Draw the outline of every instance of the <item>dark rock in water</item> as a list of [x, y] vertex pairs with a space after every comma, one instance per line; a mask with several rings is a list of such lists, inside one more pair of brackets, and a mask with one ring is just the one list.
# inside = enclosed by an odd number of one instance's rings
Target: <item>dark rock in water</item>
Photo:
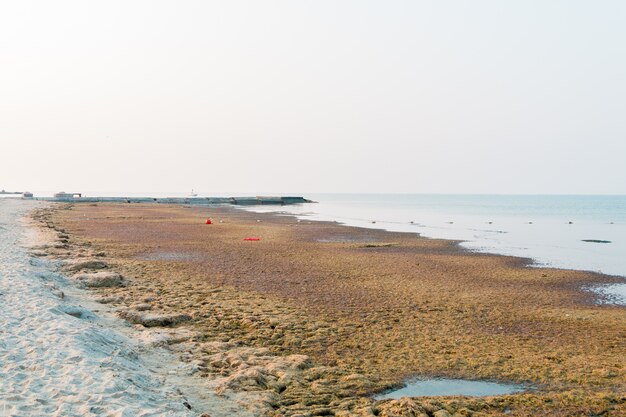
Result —
[[582, 242], [595, 243], [612, 243], [612, 241], [605, 240], [589, 239], [583, 239]]

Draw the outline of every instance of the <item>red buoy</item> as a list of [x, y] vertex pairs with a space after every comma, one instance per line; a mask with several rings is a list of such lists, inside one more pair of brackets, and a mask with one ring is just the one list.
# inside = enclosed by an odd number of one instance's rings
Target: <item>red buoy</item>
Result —
[[258, 237], [247, 237], [242, 240], [246, 241], [258, 241], [261, 239]]
[[205, 224], [209, 225], [212, 224], [212, 220], [209, 218], [207, 218], [205, 222]]

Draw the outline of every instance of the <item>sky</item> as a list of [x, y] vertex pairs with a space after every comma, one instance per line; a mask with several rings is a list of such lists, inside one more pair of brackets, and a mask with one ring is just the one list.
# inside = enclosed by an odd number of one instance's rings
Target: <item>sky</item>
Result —
[[203, 193], [397, 193], [626, 194], [626, 2], [620, 0], [478, 1], [257, 0], [201, 1], [182, 0], [32, 1], [0, 1], [0, 189], [25, 190], [186, 192], [192, 188]]

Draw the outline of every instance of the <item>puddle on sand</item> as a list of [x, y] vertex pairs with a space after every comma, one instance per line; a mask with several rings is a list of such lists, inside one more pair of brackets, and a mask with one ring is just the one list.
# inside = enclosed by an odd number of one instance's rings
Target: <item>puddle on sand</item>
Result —
[[492, 382], [455, 379], [430, 379], [426, 380], [414, 380], [409, 382], [402, 388], [377, 395], [374, 398], [378, 400], [387, 399], [398, 399], [402, 397], [443, 396], [490, 396], [510, 394], [526, 390], [527, 388], [521, 385]]

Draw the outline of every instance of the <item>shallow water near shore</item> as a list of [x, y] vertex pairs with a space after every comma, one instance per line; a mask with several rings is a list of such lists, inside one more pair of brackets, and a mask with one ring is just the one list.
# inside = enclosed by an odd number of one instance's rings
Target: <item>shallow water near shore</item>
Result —
[[591, 288], [591, 290], [595, 292], [601, 296], [600, 303], [607, 304], [613, 304], [626, 305], [626, 284], [619, 284], [613, 284], [603, 285]]
[[524, 386], [512, 384], [507, 384], [492, 382], [455, 379], [430, 379], [426, 380], [417, 380], [408, 382], [407, 385], [399, 389], [380, 394], [374, 397], [377, 399], [398, 399], [404, 397], [439, 396], [475, 396], [479, 397], [511, 394], [527, 390]]
[[[398, 232], [414, 232], [426, 237], [459, 240], [464, 248], [476, 251], [529, 258], [538, 266], [585, 270], [626, 277], [626, 208], [626, 196], [560, 196], [454, 195], [425, 195], [415, 194], [393, 195], [371, 194], [313, 194], [305, 196], [318, 203], [280, 207], [282, 213], [295, 215], [301, 219], [334, 221], [351, 226], [380, 229]], [[605, 296], [602, 302], [625, 304], [626, 279], [625, 283], [588, 289]], [[278, 212], [276, 207], [255, 206], [247, 209], [260, 212]]]

